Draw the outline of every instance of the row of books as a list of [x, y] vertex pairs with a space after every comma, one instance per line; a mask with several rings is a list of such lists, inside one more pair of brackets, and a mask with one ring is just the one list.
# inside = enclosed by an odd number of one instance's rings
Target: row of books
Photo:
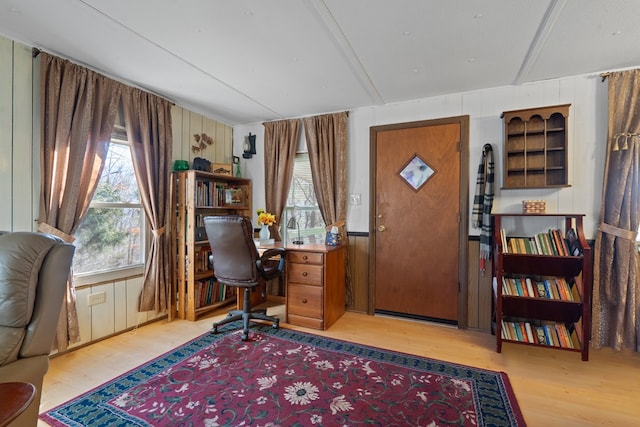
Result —
[[577, 238], [575, 231], [572, 227], [563, 238], [560, 229], [550, 229], [545, 233], [539, 233], [532, 237], [517, 237], [507, 238], [505, 229], [501, 229], [500, 234], [503, 253], [522, 254], [550, 255], [559, 256], [580, 256], [582, 253], [582, 249]]
[[564, 277], [554, 277], [535, 279], [528, 277], [506, 277], [502, 276], [502, 294], [504, 295], [545, 298], [548, 299], [581, 302], [580, 294], [578, 287], [575, 283], [569, 284]]
[[195, 289], [195, 308], [206, 306], [218, 302], [226, 300], [226, 299], [235, 295], [235, 288], [226, 286], [218, 281], [214, 278], [210, 278], [212, 279], [197, 281], [194, 283]]
[[194, 265], [196, 273], [204, 272], [209, 270], [209, 258], [212, 252], [210, 246], [202, 246], [195, 252], [194, 257]]
[[244, 202], [244, 193], [242, 188], [224, 183], [209, 181], [196, 181], [196, 187], [195, 202], [196, 206], [219, 207], [241, 204]]
[[536, 325], [529, 322], [518, 322], [501, 320], [502, 330], [501, 335], [503, 339], [522, 342], [538, 344], [571, 349], [580, 349], [580, 342], [576, 330], [574, 326], [568, 327], [564, 324], [560, 323], [547, 323]]

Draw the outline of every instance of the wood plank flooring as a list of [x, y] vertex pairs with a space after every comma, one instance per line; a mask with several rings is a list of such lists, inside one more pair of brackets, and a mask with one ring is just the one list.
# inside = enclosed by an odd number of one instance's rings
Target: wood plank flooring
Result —
[[[327, 331], [314, 331], [281, 323], [282, 327], [302, 330], [330, 337], [471, 366], [507, 372], [528, 426], [561, 426], [565, 427], [606, 426], [640, 426], [640, 354], [628, 351], [615, 352], [610, 349], [591, 350], [589, 362], [581, 362], [579, 353], [569, 352], [505, 343], [501, 354], [495, 353], [495, 338], [490, 334], [407, 320], [347, 312]], [[169, 323], [163, 320], [51, 359], [49, 371], [44, 380], [41, 412], [60, 404], [113, 378], [209, 330], [211, 321], [224, 315], [222, 311], [209, 318], [193, 322], [178, 320]], [[269, 313], [284, 318], [282, 306], [271, 308]], [[41, 420], [38, 426], [47, 426]]]

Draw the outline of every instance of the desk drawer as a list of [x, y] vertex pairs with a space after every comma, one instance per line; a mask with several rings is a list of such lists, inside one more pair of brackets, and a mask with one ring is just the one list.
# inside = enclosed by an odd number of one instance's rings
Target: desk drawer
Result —
[[288, 275], [288, 283], [300, 283], [310, 285], [322, 286], [323, 282], [323, 271], [324, 267], [320, 265], [301, 264], [293, 263], [287, 263]]
[[289, 251], [287, 253], [289, 263], [299, 263], [308, 264], [323, 265], [324, 261], [324, 253], [309, 252]]
[[322, 306], [323, 290], [321, 287], [296, 284], [290, 284], [287, 290], [287, 310], [288, 314], [307, 317], [311, 318], [322, 319], [323, 313]]

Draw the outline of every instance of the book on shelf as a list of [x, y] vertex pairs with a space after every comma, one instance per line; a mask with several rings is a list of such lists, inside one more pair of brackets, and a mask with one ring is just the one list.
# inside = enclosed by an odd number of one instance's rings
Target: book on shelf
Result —
[[582, 248], [576, 234], [575, 229], [571, 228], [566, 232], [566, 237], [567, 245], [571, 256], [578, 256], [582, 255]]
[[505, 229], [501, 229], [500, 231], [501, 243], [502, 249], [504, 253], [509, 253], [509, 248], [507, 242], [506, 234], [506, 230]]
[[243, 203], [243, 192], [241, 188], [231, 186], [225, 189], [225, 198], [224, 202], [228, 205], [241, 204]]
[[536, 254], [543, 255], [544, 253], [542, 249], [542, 246], [539, 239], [537, 235], [535, 237], [534, 235], [531, 239], [535, 246], [536, 250]]
[[576, 302], [581, 302], [580, 293], [577, 285], [573, 280], [570, 284], [564, 277], [530, 277], [526, 276], [516, 277], [502, 276], [502, 284], [501, 291], [503, 295], [510, 296], [516, 296]]
[[529, 322], [524, 322], [525, 330], [526, 330], [527, 342], [534, 343], [535, 343], [535, 340], [533, 336], [533, 333], [531, 325]]
[[564, 242], [564, 238], [563, 238], [559, 229], [552, 229], [551, 232], [553, 236], [554, 240], [558, 253], [558, 255], [563, 256], [567, 256], [569, 255], [567, 250], [565, 250], [566, 242]]
[[533, 286], [533, 281], [531, 280], [532, 279], [528, 277], [524, 280], [526, 281], [526, 285], [528, 292], [528, 296], [532, 297], [536, 297], [537, 293], [534, 289]]
[[536, 283], [537, 295], [538, 297], [543, 298], [548, 298], [548, 295], [546, 289], [543, 282], [537, 281]]

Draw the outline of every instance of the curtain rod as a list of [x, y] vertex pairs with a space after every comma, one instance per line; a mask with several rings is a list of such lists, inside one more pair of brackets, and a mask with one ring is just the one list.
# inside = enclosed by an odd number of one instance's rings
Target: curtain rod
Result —
[[608, 77], [609, 77], [611, 73], [609, 72], [603, 72], [605, 73], [600, 73], [599, 75], [601, 78], [602, 79], [601, 82], [604, 82], [607, 78]]
[[[135, 85], [129, 82], [126, 82], [107, 75], [102, 72], [92, 68], [86, 65], [78, 63], [67, 58], [62, 57], [58, 56], [60, 58], [87, 69], [99, 74], [105, 77], [127, 86], [137, 89], [141, 90], [148, 93], [166, 100], [175, 106], [177, 104], [172, 100], [163, 95], [161, 95], [149, 90]], [[36, 58], [42, 51], [42, 50], [32, 46], [32, 58]]]

